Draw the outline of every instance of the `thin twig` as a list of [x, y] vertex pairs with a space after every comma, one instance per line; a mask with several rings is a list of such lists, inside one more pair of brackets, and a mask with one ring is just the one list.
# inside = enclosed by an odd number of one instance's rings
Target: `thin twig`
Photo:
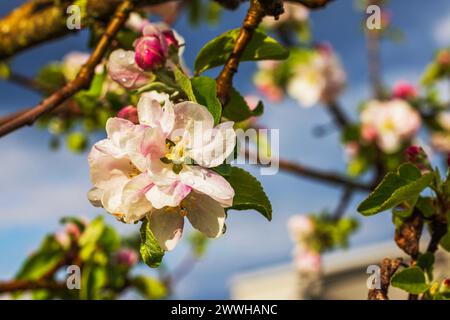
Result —
[[331, 102], [327, 105], [327, 109], [333, 117], [335, 122], [339, 127], [343, 128], [347, 127], [350, 123], [350, 122], [347, 116], [341, 107], [338, 103], [334, 101], [335, 102]]
[[342, 217], [345, 213], [345, 211], [347, 208], [349, 204], [352, 197], [354, 191], [352, 187], [346, 187], [335, 210], [333, 214], [333, 220], [337, 221], [342, 218]]
[[255, 30], [258, 27], [266, 13], [265, 9], [259, 0], [251, 0], [247, 14], [235, 43], [233, 50], [216, 80], [217, 86], [217, 95], [223, 106], [227, 103], [229, 93], [231, 88], [234, 75], [237, 72], [240, 60], [245, 49], [252, 38]]
[[[299, 176], [315, 180], [322, 182], [345, 186], [351, 188], [366, 192], [372, 191], [371, 184], [366, 184], [351, 180], [346, 177], [334, 172], [329, 172], [320, 170], [313, 168], [307, 167], [298, 163], [289, 160], [279, 159], [278, 162], [278, 166], [281, 170], [292, 173]], [[243, 154], [247, 159], [255, 159], [258, 164], [264, 166], [270, 166], [270, 159], [261, 159], [258, 155], [250, 153], [248, 150], [245, 150]]]
[[0, 138], [13, 131], [26, 125], [32, 125], [38, 118], [54, 109], [81, 89], [87, 88], [91, 81], [95, 71], [95, 67], [99, 64], [110, 44], [118, 32], [125, 23], [129, 14], [133, 8], [133, 1], [124, 1], [119, 7], [89, 59], [83, 66], [75, 79], [45, 99], [38, 105], [20, 116], [0, 126]]

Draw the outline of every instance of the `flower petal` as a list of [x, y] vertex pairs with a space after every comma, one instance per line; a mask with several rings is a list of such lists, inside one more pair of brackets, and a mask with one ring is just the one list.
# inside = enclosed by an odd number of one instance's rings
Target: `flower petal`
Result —
[[125, 88], [130, 89], [136, 89], [145, 85], [150, 81], [150, 77], [140, 68], [139, 68], [135, 62], [135, 55], [134, 51], [126, 51], [122, 49], [119, 49], [112, 52], [109, 58], [107, 68], [108, 68], [108, 72], [111, 78]]
[[123, 189], [129, 180], [124, 177], [113, 180], [109, 183], [104, 190], [102, 197], [102, 204], [106, 211], [118, 217], [122, 218], [124, 215], [122, 207], [122, 195]]
[[233, 128], [234, 123], [230, 121], [231, 122], [225, 122], [220, 124], [210, 131], [210, 136], [205, 139], [210, 140], [201, 147], [194, 147], [188, 151], [188, 155], [197, 162], [201, 166], [210, 168], [218, 166], [223, 163], [228, 156], [233, 152], [236, 144], [236, 134]]
[[153, 207], [160, 209], [167, 206], [170, 207], [177, 207], [186, 196], [191, 192], [192, 188], [178, 181], [168, 186], [158, 186], [156, 185], [147, 192], [146, 195], [147, 199], [152, 203]]
[[160, 210], [153, 209], [148, 216], [150, 227], [152, 232], [159, 244], [162, 249], [170, 251], [175, 247], [182, 235], [183, 228], [184, 224], [184, 219], [177, 210], [172, 210], [170, 211], [161, 209]]
[[199, 166], [189, 166], [182, 170], [179, 175], [182, 183], [199, 192], [207, 195], [225, 207], [228, 207], [232, 205], [234, 195], [234, 191], [230, 184], [221, 176], [213, 171], [198, 167]]
[[207, 236], [211, 238], [219, 237], [222, 233], [225, 220], [225, 213], [224, 209], [217, 201], [206, 195], [194, 192], [193, 191], [183, 204], [184, 207], [187, 211], [187, 217], [194, 228], [205, 234]]
[[152, 208], [151, 204], [145, 196], [146, 192], [151, 189], [153, 185], [147, 174], [143, 173], [135, 177], [125, 184], [122, 194], [122, 205], [123, 213], [125, 214], [124, 221], [128, 223], [133, 223], [143, 218], [147, 212], [149, 212]]
[[152, 161], [157, 161], [167, 153], [167, 149], [164, 135], [159, 127], [153, 128], [146, 128], [144, 132], [136, 137], [129, 140], [126, 147], [127, 153], [130, 159], [135, 166], [142, 172], [143, 172], [149, 169]]
[[180, 102], [174, 106], [175, 116], [175, 121], [173, 129], [170, 137], [172, 140], [178, 137], [183, 137], [188, 133], [191, 141], [193, 142], [203, 137], [204, 133], [212, 129], [214, 125], [214, 121], [213, 117], [209, 111], [203, 106], [196, 103], [190, 102]]
[[153, 127], [160, 127], [162, 131], [166, 134], [166, 136], [170, 133], [173, 127], [175, 119], [173, 104], [170, 100], [168, 95], [164, 93], [159, 93], [155, 91], [150, 91], [152, 92], [147, 92], [141, 95], [137, 106], [138, 110], [139, 122], [142, 124], [147, 125]]

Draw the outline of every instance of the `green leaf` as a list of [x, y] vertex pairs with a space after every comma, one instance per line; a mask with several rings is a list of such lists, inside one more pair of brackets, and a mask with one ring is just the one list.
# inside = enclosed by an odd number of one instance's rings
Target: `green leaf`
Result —
[[[227, 60], [232, 52], [236, 40], [241, 29], [234, 29], [229, 31], [228, 31], [209, 42], [204, 46], [197, 56], [194, 64], [195, 70], [195, 74], [199, 74], [207, 70], [224, 64]], [[246, 47], [240, 60], [243, 61], [270, 60], [281, 60], [286, 59], [289, 55], [289, 51], [274, 39], [268, 36], [259, 30], [256, 30], [251, 40]]]
[[173, 64], [172, 67], [175, 78], [175, 80], [177, 83], [185, 93], [190, 101], [195, 102], [197, 102], [196, 97], [193, 91], [192, 84], [189, 78], [185, 75], [183, 71]]
[[444, 237], [441, 238], [439, 245], [448, 252], [450, 252], [450, 233], [448, 230], [446, 234]]
[[407, 163], [399, 167], [398, 173], [388, 173], [383, 180], [371, 194], [359, 205], [358, 210], [360, 213], [366, 216], [370, 216], [394, 207], [402, 203], [410, 201], [415, 202], [420, 193], [427, 187], [429, 186], [433, 178], [433, 173], [428, 173], [422, 176], [419, 170], [414, 165]]
[[103, 233], [105, 229], [105, 225], [102, 216], [99, 217], [93, 220], [86, 228], [84, 232], [80, 237], [79, 244], [81, 248], [80, 253], [80, 258], [85, 261], [90, 259], [97, 246], [97, 244]]
[[150, 277], [140, 275], [131, 279], [131, 283], [137, 290], [141, 294], [147, 299], [156, 300], [162, 299], [168, 296], [168, 292], [167, 288], [163, 282], [157, 279]]
[[435, 209], [433, 206], [433, 205], [432, 201], [430, 197], [419, 197], [419, 198], [416, 204], [416, 207], [420, 210], [424, 217], [428, 218], [434, 215], [435, 213]]
[[232, 207], [227, 209], [244, 210], [254, 209], [259, 212], [270, 221], [272, 218], [272, 206], [260, 182], [248, 172], [238, 167], [232, 167], [229, 176], [225, 176], [225, 179], [230, 183], [234, 190], [235, 194]]
[[140, 252], [143, 260], [146, 264], [152, 268], [155, 268], [159, 266], [161, 262], [164, 255], [164, 251], [159, 245], [150, 228], [150, 223], [146, 220], [142, 223], [140, 231], [141, 239]]
[[40, 247], [38, 251], [30, 256], [25, 262], [16, 276], [17, 279], [26, 280], [36, 280], [40, 278], [56, 267], [64, 257], [64, 251], [60, 245], [56, 241], [53, 236], [47, 236], [44, 240]]
[[88, 142], [86, 135], [82, 132], [73, 132], [69, 134], [68, 134], [66, 138], [66, 144], [69, 150], [70, 150], [75, 153], [80, 153], [84, 151], [86, 149]]
[[78, 92], [74, 97], [74, 99], [80, 106], [85, 112], [91, 112], [96, 109], [98, 105], [98, 101], [102, 93], [103, 85], [106, 78], [106, 71], [101, 73], [95, 74], [93, 79], [88, 90], [83, 90]]
[[233, 121], [238, 122], [244, 121], [253, 116], [261, 116], [263, 112], [264, 108], [262, 102], [259, 102], [256, 108], [252, 111], [245, 100], [238, 91], [234, 87], [230, 91], [229, 99], [228, 103], [224, 106], [223, 115], [226, 118]]
[[10, 75], [11, 71], [9, 65], [7, 63], [3, 62], [0, 61], [0, 79], [8, 79]]
[[107, 271], [104, 267], [91, 263], [89, 263], [84, 266], [82, 271], [81, 282], [80, 299], [85, 300], [96, 300], [102, 298], [101, 293], [102, 288], [106, 285], [107, 281]]
[[420, 255], [417, 261], [417, 266], [418, 266], [425, 272], [426, 272], [430, 281], [433, 279], [433, 267], [435, 260], [434, 254], [430, 253], [431, 252], [427, 252], [425, 253]]
[[207, 108], [213, 116], [215, 124], [217, 124], [220, 122], [222, 110], [222, 106], [217, 97], [216, 88], [216, 82], [214, 79], [204, 76], [200, 76], [191, 79], [192, 89], [195, 95], [197, 102]]
[[424, 272], [418, 267], [410, 267], [395, 273], [391, 280], [392, 286], [399, 288], [408, 292], [412, 294], [418, 294], [423, 293], [428, 290], [429, 286], [427, 285]]
[[231, 173], [231, 168], [232, 168], [230, 164], [224, 163], [216, 167], [210, 169], [223, 176], [229, 176]]

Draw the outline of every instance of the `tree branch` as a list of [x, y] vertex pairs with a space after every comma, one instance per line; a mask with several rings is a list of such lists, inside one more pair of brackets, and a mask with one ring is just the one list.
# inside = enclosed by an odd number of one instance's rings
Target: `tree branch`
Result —
[[327, 109], [329, 112], [333, 117], [335, 122], [340, 128], [344, 128], [348, 126], [350, 122], [347, 116], [338, 103], [334, 101], [327, 104]]
[[95, 71], [95, 67], [99, 64], [110, 44], [126, 21], [130, 12], [133, 8], [133, 3], [129, 0], [122, 3], [118, 8], [107, 28], [87, 62], [80, 70], [76, 78], [54, 93], [33, 108], [16, 118], [0, 126], [0, 138], [13, 131], [24, 126], [33, 124], [37, 118], [51, 111], [80, 90], [87, 88], [91, 81]]
[[[292, 173], [299, 176], [311, 179], [320, 181], [321, 182], [345, 186], [349, 188], [360, 190], [366, 192], [371, 191], [372, 189], [371, 185], [358, 182], [350, 179], [337, 173], [324, 171], [304, 166], [298, 163], [292, 161], [280, 159], [278, 161], [278, 165], [281, 170]], [[260, 155], [252, 154], [247, 150], [242, 154], [247, 158], [252, 159], [256, 159], [258, 164], [264, 166], [268, 166], [270, 165], [269, 161], [261, 161], [262, 159], [258, 156]]]
[[232, 52], [216, 80], [217, 86], [217, 95], [223, 106], [227, 103], [229, 93], [231, 88], [234, 75], [237, 72], [240, 59], [247, 45], [251, 40], [255, 30], [259, 25], [264, 17], [267, 13], [265, 8], [260, 0], [251, 0], [249, 9], [238, 36]]
[[381, 285], [379, 289], [375, 288], [369, 290], [368, 296], [368, 300], [389, 300], [388, 295], [388, 291], [390, 283], [390, 280], [395, 273], [401, 265], [402, 261], [402, 258], [392, 259], [385, 258], [382, 263], [380, 272], [381, 280], [380, 278]]

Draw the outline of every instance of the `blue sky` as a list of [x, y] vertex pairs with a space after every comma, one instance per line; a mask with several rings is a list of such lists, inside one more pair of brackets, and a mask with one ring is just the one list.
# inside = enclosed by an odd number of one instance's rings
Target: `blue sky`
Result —
[[[69, 215], [94, 216], [103, 212], [90, 206], [84, 194], [90, 188], [86, 154], [75, 155], [63, 149], [54, 153], [48, 149], [49, 134], [35, 128], [25, 128], [0, 140], [1, 167], [0, 206], [0, 279], [6, 279], [14, 274], [24, 257], [34, 249], [44, 234], [57, 227], [59, 217]], [[176, 297], [200, 299], [224, 298], [228, 296], [228, 279], [235, 273], [267, 265], [289, 261], [292, 248], [286, 230], [286, 221], [290, 215], [318, 211], [335, 206], [340, 192], [339, 188], [301, 179], [284, 173], [259, 177], [272, 201], [274, 219], [270, 224], [256, 212], [233, 212], [229, 214], [227, 235], [211, 242], [208, 254], [178, 286]], [[401, 79], [417, 81], [424, 67], [436, 49], [450, 43], [450, 2], [443, 0], [436, 0], [425, 5], [419, 0], [393, 0], [391, 7], [394, 24], [405, 32], [407, 38], [401, 43], [384, 43], [382, 49], [384, 77], [389, 84]], [[301, 109], [293, 101], [287, 100], [278, 105], [266, 104], [266, 111], [260, 122], [266, 126], [280, 129], [280, 148], [282, 156], [322, 169], [345, 170], [344, 156], [336, 132], [321, 138], [314, 138], [311, 131], [315, 126], [330, 123], [330, 118], [323, 108]], [[360, 29], [361, 13], [354, 10], [353, 0], [343, 0], [332, 3], [327, 9], [311, 13], [314, 40], [331, 42], [340, 56], [348, 76], [348, 87], [341, 100], [346, 110], [354, 115], [358, 102], [369, 95], [364, 38]], [[51, 60], [57, 60], [71, 50], [85, 50], [87, 33], [83, 32], [34, 49], [18, 56], [12, 63], [14, 69], [30, 76], [36, 73], [39, 67]], [[245, 13], [245, 4], [239, 11], [224, 14], [221, 26], [211, 27], [204, 25], [192, 29], [183, 16], [174, 27], [186, 38], [186, 62], [191, 67], [197, 51], [210, 39], [228, 29], [238, 27]], [[360, 218], [361, 228], [351, 241], [353, 247], [391, 238], [393, 233], [388, 213], [369, 218]], [[36, 103], [40, 100], [36, 94], [11, 84], [0, 81], [1, 115]], [[248, 77], [254, 70], [254, 63], [243, 63], [237, 75], [237, 86], [245, 93], [255, 92]], [[165, 257], [170, 268], [185, 255], [186, 248], [182, 246]], [[0, 16], [23, 1], [0, 1]], [[124, 232], [132, 232], [137, 226], [118, 225], [110, 216], [106, 219]], [[354, 197], [349, 213], [356, 216], [355, 207], [364, 195], [360, 194]], [[258, 174], [257, 168], [249, 168], [253, 173]]]

